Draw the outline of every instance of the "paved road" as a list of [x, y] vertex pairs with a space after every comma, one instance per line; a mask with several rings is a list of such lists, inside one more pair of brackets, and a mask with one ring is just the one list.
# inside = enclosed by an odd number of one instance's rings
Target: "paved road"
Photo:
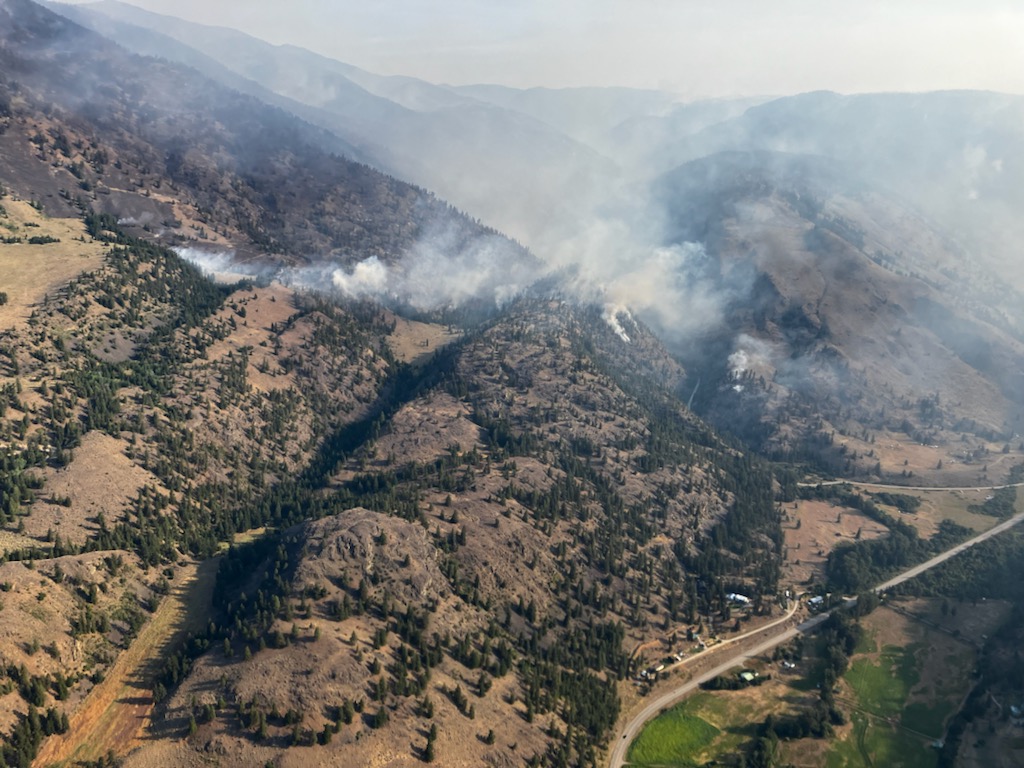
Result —
[[1007, 488], [1013, 488], [1024, 487], [1024, 482], [1020, 482], [998, 485], [972, 486], [914, 486], [876, 483], [863, 481], [847, 480], [836, 480], [813, 482], [801, 482], [796, 484], [800, 487], [809, 487], [824, 486], [847, 485], [884, 490], [903, 491], [980, 491], [999, 490]]
[[[653, 719], [664, 709], [677, 703], [698, 688], [701, 683], [722, 674], [754, 657], [759, 656], [788, 641], [798, 634], [806, 634], [815, 631], [828, 617], [831, 613], [821, 613], [794, 627], [772, 636], [750, 649], [739, 651], [713, 669], [691, 679], [651, 701], [629, 721], [624, 730], [618, 733], [611, 751], [609, 765], [613, 768], [623, 768], [628, 747], [649, 720]], [[931, 559], [909, 569], [876, 587], [874, 591], [881, 592], [898, 585], [936, 566], [971, 547], [1003, 532], [1024, 520], [1024, 512], [1020, 512], [1011, 518]], [[854, 606], [857, 598], [848, 598], [843, 604], [844, 608]], [[745, 636], [770, 628], [764, 627]]]
[[[619, 768], [624, 765], [625, 757], [628, 747], [646, 723], [655, 717], [664, 709], [673, 705], [697, 689], [702, 683], [725, 673], [749, 659], [759, 656], [802, 633], [811, 632], [827, 618], [827, 614], [821, 614], [772, 636], [753, 647], [745, 650], [739, 650], [725, 661], [713, 668], [650, 701], [629, 723], [624, 732], [620, 733], [612, 751], [610, 763], [613, 768]], [[789, 620], [793, 614], [792, 609], [785, 617], [773, 623], [727, 641], [733, 643], [746, 639], [753, 635], [770, 629]], [[683, 666], [701, 656], [697, 655], [689, 658], [674, 666]], [[715, 650], [721, 646], [715, 646], [711, 650]]]
[[972, 547], [1009, 529], [1024, 520], [1024, 512], [1020, 512], [990, 529], [966, 541], [927, 561], [909, 569], [878, 586], [874, 591], [879, 592], [887, 590], [904, 582], [938, 565], [956, 555]]

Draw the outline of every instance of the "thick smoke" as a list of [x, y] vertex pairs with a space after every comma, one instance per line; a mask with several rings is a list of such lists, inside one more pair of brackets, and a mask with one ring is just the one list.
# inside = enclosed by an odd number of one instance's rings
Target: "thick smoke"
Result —
[[612, 304], [606, 304], [602, 316], [604, 320], [620, 338], [624, 343], [631, 343], [631, 339], [623, 327], [619, 319], [620, 314], [630, 317], [628, 309], [620, 305]]
[[563, 211], [572, 211], [568, 218], [552, 221], [534, 247], [551, 269], [572, 275], [570, 289], [581, 299], [606, 307], [603, 316], [608, 325], [626, 343], [629, 339], [618, 319], [623, 312], [635, 314], [675, 348], [686, 344], [695, 337], [721, 324], [728, 302], [750, 286], [724, 284], [701, 242], [672, 242], [671, 204], [645, 188], [610, 179], [601, 189], [565, 190], [566, 199], [574, 201], [576, 207], [564, 206]]
[[734, 352], [730, 354], [727, 360], [729, 373], [734, 381], [731, 388], [737, 392], [743, 392], [746, 386], [740, 382], [747, 373], [771, 376], [775, 368], [775, 351], [770, 343], [741, 332], [736, 338]]
[[[700, 243], [684, 243], [665, 247], [647, 247], [637, 246], [623, 248], [623, 260], [601, 260], [596, 264], [585, 264], [587, 277], [594, 278], [604, 297], [615, 306], [634, 311], [669, 339], [678, 341], [718, 324], [722, 320], [723, 298], [716, 286], [701, 277], [699, 267], [708, 257]], [[589, 286], [583, 284], [584, 297]]]
[[214, 252], [186, 247], [177, 249], [178, 254], [216, 279], [235, 280], [254, 277], [277, 280], [297, 288], [336, 293], [346, 298], [375, 300], [389, 305], [406, 306], [418, 311], [428, 311], [461, 306], [471, 302], [482, 302], [501, 306], [532, 284], [541, 274], [540, 266], [502, 237], [488, 234], [465, 241], [454, 229], [438, 230], [417, 244], [399, 260], [390, 265], [376, 256], [345, 263], [315, 259], [308, 265], [292, 267], [261, 267], [238, 261], [233, 253], [221, 251]]
[[694, 241], [667, 245], [661, 201], [643, 201], [635, 196], [625, 211], [588, 192], [572, 217], [552, 222], [543, 241], [535, 249], [538, 259], [531, 259], [502, 236], [487, 234], [467, 239], [455, 229], [439, 226], [392, 263], [375, 256], [337, 261], [316, 260], [302, 267], [263, 268], [237, 261], [231, 253], [180, 247], [178, 253], [213, 276], [228, 280], [249, 277], [273, 278], [295, 287], [336, 293], [347, 298], [373, 300], [418, 311], [430, 311], [480, 302], [501, 306], [543, 278], [553, 276], [565, 293], [605, 307], [603, 318], [625, 344], [632, 341], [619, 319], [622, 315], [631, 320], [634, 314], [652, 327], [670, 343], [679, 344], [722, 323], [725, 305], [748, 288], [740, 284], [724, 288], [708, 269], [709, 257], [703, 245]]
[[367, 298], [406, 305], [421, 311], [460, 306], [468, 302], [483, 301], [500, 306], [521, 292], [540, 276], [539, 265], [526, 260], [502, 237], [491, 235], [476, 237], [467, 245], [462, 244], [456, 231], [446, 230], [420, 241], [397, 263], [389, 265], [374, 257], [360, 261], [351, 266], [335, 269], [331, 275], [331, 284], [343, 295], [355, 298]]
[[386, 298], [389, 293], [389, 276], [387, 266], [375, 256], [354, 265], [349, 272], [339, 268], [332, 273], [332, 283], [345, 296], [356, 298], [372, 297], [377, 298]]
[[[680, 340], [721, 321], [724, 295], [700, 271], [706, 256], [702, 245], [667, 238], [661, 200], [646, 199], [647, 168], [638, 168], [639, 149], [652, 143], [647, 118], [669, 118], [654, 134], [665, 140], [736, 115], [744, 106], [707, 104], [673, 116], [673, 94], [591, 89], [581, 92], [525, 91], [510, 103], [501, 89], [451, 89], [405, 78], [400, 92], [380, 78], [303, 52], [110, 6], [104, 11], [123, 22], [156, 29], [168, 36], [130, 35], [138, 50], [185, 61], [234, 88], [247, 87], [236, 75], [251, 79], [259, 99], [273, 92], [303, 105], [302, 118], [328, 130], [366, 154], [366, 161], [425, 187], [529, 246], [539, 261], [530, 263], [499, 237], [484, 236], [465, 244], [454, 232], [432, 232], [399, 260], [355, 253], [332, 265], [308, 254], [312, 266], [274, 275], [285, 282], [427, 311], [477, 301], [500, 305], [546, 275], [574, 275], [570, 289], [582, 299], [631, 311], [672, 340]], [[209, 272], [252, 274], [229, 261], [213, 263], [210, 255], [189, 255]], [[614, 331], [626, 342], [616, 309], [606, 315]], [[223, 66], [211, 66], [193, 52], [198, 50]], [[668, 171], [671, 165], [661, 165], [651, 176]], [[110, 35], [110, 19], [98, 26]]]

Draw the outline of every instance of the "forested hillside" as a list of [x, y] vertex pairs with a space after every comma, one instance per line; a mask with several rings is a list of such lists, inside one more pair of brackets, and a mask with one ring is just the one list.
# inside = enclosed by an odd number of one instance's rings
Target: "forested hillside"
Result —
[[[418, 241], [443, 235], [453, 252], [471, 247], [474, 238], [491, 234], [429, 193], [345, 158], [345, 143], [279, 109], [203, 78], [194, 70], [159, 59], [139, 57], [28, 0], [6, 0], [0, 6], [0, 168], [8, 184], [35, 192], [48, 211], [67, 210], [71, 205], [109, 213], [168, 242], [203, 242], [294, 262], [332, 258], [344, 264], [374, 256], [395, 262]], [[530, 259], [522, 249], [506, 242], [506, 259]]]
[[[255, 523], [321, 518], [239, 550], [223, 565], [224, 583], [237, 578], [255, 598], [223, 599], [225, 614], [166, 668], [163, 689], [185, 682], [167, 707], [176, 724], [198, 723], [183, 750], [210, 743], [222, 744], [234, 765], [265, 758], [283, 745], [315, 743], [369, 760], [385, 753], [410, 766], [430, 750], [447, 764], [468, 765], [523, 749], [530, 764], [592, 765], [618, 712], [616, 685], [630, 670], [624, 639], [629, 628], [658, 632], [722, 609], [726, 590], [741, 586], [758, 600], [772, 597], [779, 571], [778, 526], [769, 471], [713, 437], [658, 384], [673, 364], [663, 357], [658, 377], [640, 368], [598, 313], [547, 300], [525, 302], [441, 352], [429, 366], [396, 378], [375, 423], [342, 430], [298, 482], [280, 484], [256, 504]], [[287, 676], [312, 658], [323, 658], [314, 686], [288, 692]], [[429, 729], [436, 716], [442, 734], [409, 753], [395, 752], [395, 743]], [[505, 723], [502, 739], [466, 740], [459, 735], [500, 721]], [[211, 715], [200, 712], [212, 684], [223, 701]]]
[[[431, 709], [468, 721], [470, 680], [479, 699], [480, 725], [495, 726], [517, 712], [523, 744], [545, 765], [593, 764], [619, 709], [616, 683], [629, 673], [626, 632], [642, 637], [722, 610], [725, 592], [741, 587], [759, 600], [773, 596], [781, 558], [771, 470], [716, 436], [685, 410], [672, 391], [683, 373], [642, 326], [629, 326], [634, 343], [625, 344], [598, 310], [556, 298], [522, 299], [494, 318], [465, 325], [461, 336], [416, 367], [398, 362], [389, 347], [396, 316], [368, 304], [339, 305], [274, 284], [216, 285], [171, 252], [122, 233], [112, 216], [88, 214], [79, 231], [104, 249], [103, 265], [66, 283], [3, 333], [4, 522], [25, 544], [5, 553], [51, 575], [71, 623], [62, 631], [95, 645], [82, 670], [104, 668], [160, 599], [182, 558], [208, 558], [237, 533], [259, 529], [259, 539], [224, 558], [208, 630], [185, 644], [152, 682], [154, 697], [190, 739], [180, 745], [186, 752], [218, 733], [238, 763], [312, 740], [329, 741], [348, 707], [365, 706], [372, 738], [351, 729], [336, 744], [359, 742], [368, 755], [394, 748], [394, 728], [410, 729]], [[86, 462], [98, 445], [139, 472], [136, 490], [121, 500], [86, 506]], [[287, 677], [265, 674], [269, 658], [280, 671], [322, 652], [342, 665], [336, 677], [295, 700]], [[133, 581], [121, 581], [116, 608], [97, 591], [122, 565], [103, 578], [63, 577], [73, 563], [98, 562], [128, 563]], [[231, 668], [213, 719], [190, 703], [210, 672]], [[42, 664], [40, 685], [88, 691], [90, 677], [55, 678], [57, 665]], [[56, 692], [11, 701], [12, 714], [52, 702]], [[39, 741], [14, 735], [11, 748], [27, 756]], [[480, 750], [508, 755], [514, 744], [483, 741]], [[362, 656], [372, 647], [374, 662], [351, 665]], [[242, 716], [244, 738], [228, 709]]]
[[[834, 159], [708, 144], [716, 153], [641, 174], [655, 182], [611, 193], [591, 181], [620, 174], [576, 143], [661, 132], [654, 120], [616, 127], [631, 109], [667, 108], [662, 94], [453, 89], [345, 70], [363, 86], [335, 81], [344, 65], [244, 40], [245, 71], [213, 81], [184, 65], [138, 55], [27, 0], [0, 0], [0, 752], [4, 764], [303, 766], [315, 764], [592, 767], [603, 763], [615, 733], [669, 677], [749, 648], [755, 635], [796, 624], [800, 593], [857, 593], [1014, 513], [1020, 464], [1024, 344], [1014, 291], [923, 215]], [[496, 159], [469, 172], [442, 153], [423, 162], [517, 218], [495, 192], [510, 167], [544, 233], [572, 231], [540, 258], [432, 194], [352, 160], [371, 140], [406, 142], [393, 157], [460, 147], [442, 128], [462, 110], [485, 127], [471, 148]], [[956, 559], [914, 588], [946, 595], [1020, 597], [999, 585], [994, 567], [1019, 568], [1011, 546], [990, 544], [991, 564]], [[285, 72], [268, 87], [245, 79], [268, 60], [317, 64], [309, 83], [338, 85], [332, 104], [292, 109]], [[917, 485], [957, 485], [973, 496], [937, 500], [881, 488], [799, 484], [809, 472]], [[1010, 700], [997, 674], [1017, 637], [1017, 617], [987, 645], [978, 690]], [[351, 145], [347, 123], [364, 105], [417, 118]], [[702, 142], [718, 119], [735, 125], [745, 107], [730, 103], [670, 118]], [[976, 693], [969, 696], [943, 759], [952, 757], [991, 712]], [[837, 619], [827, 636], [850, 647], [832, 661], [841, 678], [857, 634]], [[522, 163], [487, 137], [518, 136], [542, 168]], [[840, 720], [828, 685], [812, 717]], [[225, 269], [214, 280], [193, 262]]]

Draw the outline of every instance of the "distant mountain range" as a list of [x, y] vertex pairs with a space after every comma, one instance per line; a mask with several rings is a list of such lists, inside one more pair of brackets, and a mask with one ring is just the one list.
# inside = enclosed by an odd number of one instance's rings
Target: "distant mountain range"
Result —
[[[531, 244], [540, 260], [590, 298], [633, 309], [662, 335], [703, 387], [693, 402], [712, 420], [789, 447], [792, 430], [780, 429], [780, 404], [798, 392], [819, 404], [834, 401], [838, 386], [858, 391], [862, 407], [833, 414], [834, 420], [885, 427], [894, 404], [923, 391], [963, 405], [956, 412], [992, 430], [1015, 429], [1022, 382], [1020, 260], [1014, 251], [1024, 176], [1024, 100], [1016, 96], [971, 92], [846, 96], [824, 93], [679, 104], [667, 93], [616, 88], [546, 89], [436, 85], [411, 77], [385, 77], [290, 46], [273, 46], [233, 30], [203, 26], [109, 1], [94, 4], [49, 6], [139, 53], [181, 63], [227, 88], [247, 94], [246, 110], [271, 109], [261, 121], [294, 114], [308, 151], [341, 153], [434, 190], [478, 218]], [[290, 206], [264, 189], [260, 219], [286, 221], [317, 211], [321, 221], [260, 245], [277, 245], [333, 226], [333, 208], [315, 203], [303, 187]], [[751, 343], [758, 346], [768, 392], [746, 385], [739, 409], [733, 356], [751, 357]], [[504, 295], [541, 274], [526, 256], [516, 256], [523, 267], [505, 281], [486, 266], [482, 283]], [[461, 297], [472, 293], [481, 262], [475, 257], [444, 261]], [[237, 140], [229, 154], [261, 146], [256, 137]], [[177, 161], [171, 176], [181, 180], [196, 170]], [[468, 235], [443, 236], [438, 243], [467, 242]], [[306, 252], [324, 254], [324, 243]], [[687, 249], [704, 257], [680, 256]]]

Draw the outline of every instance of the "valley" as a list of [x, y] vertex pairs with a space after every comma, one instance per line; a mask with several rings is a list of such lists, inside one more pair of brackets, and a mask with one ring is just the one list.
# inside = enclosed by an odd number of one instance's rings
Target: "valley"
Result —
[[698, 101], [655, 88], [444, 84], [360, 67], [318, 52], [111, 1], [84, 4], [0, 0], [0, 764], [29, 767], [290, 766], [324, 765], [570, 768], [692, 766], [994, 765], [1019, 759], [1020, 659], [1024, 456], [1024, 326], [1016, 244], [1024, 97], [984, 91], [746, 96]]
[[[935, 754], [927, 755], [923, 750], [943, 744], [948, 722], [972, 688], [969, 674], [989, 633], [1006, 622], [1011, 606], [1006, 602], [958, 604], [951, 609], [949, 599], [926, 601], [900, 599], [898, 586], [1019, 524], [1024, 518], [1020, 503], [1014, 517], [934, 558], [878, 585], [873, 590], [887, 598], [882, 608], [867, 607], [869, 618], [857, 624], [860, 639], [846, 678], [835, 699], [851, 713], [853, 728], [815, 733], [816, 738], [828, 737], [828, 743], [801, 741], [799, 736], [770, 737], [789, 765], [872, 765], [878, 759], [906, 765], [936, 765]], [[810, 607], [815, 616], [800, 623], [784, 619], [766, 626], [766, 636], [758, 629], [732, 641], [742, 644], [715, 656], [718, 666], [677, 664], [690, 673], [685, 683], [669, 681], [652, 690], [658, 697], [635, 708], [611, 752], [610, 765], [692, 765], [716, 755], [720, 758], [734, 755], [743, 745], [763, 739], [765, 728], [754, 727], [766, 709], [784, 719], [800, 712], [800, 707], [788, 708], [785, 702], [803, 701], [800, 694], [812, 685], [796, 675], [807, 675], [818, 690], [833, 685], [821, 676], [821, 659], [807, 663], [801, 658], [808, 639], [828, 621], [831, 613]], [[693, 716], [709, 704], [706, 694], [693, 694], [712, 680], [737, 675], [737, 668], [754, 669], [770, 683], [723, 695], [727, 699], [740, 699], [711, 707], [713, 726]], [[899, 675], [873, 665], [879, 633], [885, 636], [882, 662], [900, 666]], [[910, 744], [884, 733], [901, 713]], [[837, 599], [834, 611], [865, 610], [856, 598]], [[922, 654], [932, 679], [923, 681], [911, 657]], [[776, 651], [787, 642], [799, 649], [794, 656]], [[740, 741], [719, 739], [718, 733], [742, 734]], [[912, 704], [907, 698], [914, 689], [925, 699]], [[702, 734], [694, 745], [687, 740], [694, 729]], [[838, 742], [826, 759], [824, 753], [835, 736]], [[896, 754], [908, 748], [918, 754], [909, 757]], [[921, 633], [927, 634], [927, 644], [919, 643]], [[794, 602], [793, 611], [806, 608]]]

